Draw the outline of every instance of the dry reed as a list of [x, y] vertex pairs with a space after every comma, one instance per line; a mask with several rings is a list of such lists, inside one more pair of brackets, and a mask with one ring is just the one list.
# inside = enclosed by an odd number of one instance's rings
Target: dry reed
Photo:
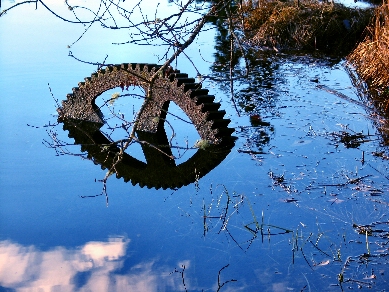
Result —
[[361, 78], [368, 83], [370, 87], [378, 89], [386, 89], [389, 85], [389, 0], [375, 10], [375, 14], [373, 20], [367, 28], [365, 38], [347, 58], [349, 63], [353, 65], [356, 71]]

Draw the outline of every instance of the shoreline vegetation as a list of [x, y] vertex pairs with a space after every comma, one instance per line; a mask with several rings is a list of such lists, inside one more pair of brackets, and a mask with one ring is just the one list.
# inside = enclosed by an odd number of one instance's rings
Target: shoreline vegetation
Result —
[[347, 56], [347, 60], [355, 69], [357, 73], [369, 86], [369, 87], [379, 91], [384, 94], [389, 98], [389, 94], [388, 90], [389, 84], [389, 0], [386, 0], [387, 2], [376, 8], [371, 21], [364, 32], [364, 38], [351, 53]]
[[243, 1], [241, 8], [242, 13], [241, 26], [248, 46], [257, 50], [294, 53], [323, 54], [330, 57], [345, 58], [355, 84], [359, 93], [375, 98], [374, 103], [379, 106], [379, 112], [387, 116], [389, 112], [389, 0], [383, 0], [381, 5], [369, 8], [354, 8], [331, 2], [322, 2], [315, 0], [263, 1], [265, 0], [255, 1]]
[[247, 40], [250, 45], [265, 50], [286, 51], [304, 51], [309, 52], [316, 51], [320, 51], [328, 55], [339, 56], [346, 56], [355, 48], [355, 44], [362, 40], [362, 34], [374, 14], [374, 8], [364, 9], [358, 9], [347, 7], [341, 4], [334, 3], [320, 2], [315, 0], [301, 1], [275, 1], [261, 1], [254, 5], [252, 1], [246, 1], [242, 7], [243, 15], [243, 29]]

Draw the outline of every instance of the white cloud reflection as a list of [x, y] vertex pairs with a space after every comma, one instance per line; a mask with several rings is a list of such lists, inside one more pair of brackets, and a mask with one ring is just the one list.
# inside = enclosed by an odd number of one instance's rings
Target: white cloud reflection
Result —
[[[171, 274], [175, 267], [156, 267], [154, 261], [140, 263], [133, 266], [124, 273], [117, 273], [123, 266], [126, 255], [127, 246], [131, 240], [121, 237], [116, 237], [104, 242], [93, 241], [75, 249], [68, 249], [64, 247], [58, 247], [44, 252], [33, 246], [25, 246], [9, 241], [0, 241], [0, 286], [21, 291], [95, 291], [179, 291], [183, 289], [181, 279]], [[187, 268], [190, 262], [186, 262]]]

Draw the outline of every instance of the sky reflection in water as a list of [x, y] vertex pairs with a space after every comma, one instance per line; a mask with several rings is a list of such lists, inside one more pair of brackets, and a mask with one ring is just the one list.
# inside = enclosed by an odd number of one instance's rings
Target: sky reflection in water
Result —
[[[24, 291], [32, 291], [40, 289], [44, 291], [51, 291], [56, 288], [65, 291], [157, 291], [161, 284], [168, 290], [179, 290], [180, 281], [170, 275], [172, 268], [165, 267], [164, 271], [162, 267], [156, 267], [154, 261], [140, 263], [132, 268], [127, 274], [113, 274], [123, 267], [127, 250], [130, 240], [125, 238], [113, 237], [104, 242], [88, 242], [82, 246], [71, 249], [63, 247], [57, 247], [51, 250], [43, 251], [34, 246], [24, 246], [8, 241], [0, 241], [0, 282], [2, 286]], [[182, 262], [188, 267], [190, 266], [188, 262]]]
[[[346, 279], [354, 279], [361, 282], [347, 282], [345, 286], [382, 289], [387, 287], [387, 260], [383, 255], [388, 253], [383, 234], [369, 235], [373, 266], [362, 256], [366, 251], [365, 234], [359, 234], [353, 224], [361, 225], [387, 221], [388, 163], [373, 153], [388, 150], [380, 146], [376, 120], [369, 118], [366, 110], [316, 87], [316, 81], [355, 99], [356, 95], [342, 64], [321, 66], [313, 61], [305, 63], [283, 59], [277, 61], [272, 59], [258, 67], [253, 80], [236, 83], [238, 107], [242, 116], [237, 116], [226, 92], [213, 82], [208, 81], [203, 85], [222, 102], [239, 139], [236, 146], [218, 166], [198, 182], [175, 191], [141, 188], [113, 178], [108, 181], [109, 207], [105, 206], [105, 197], [81, 200], [81, 196], [101, 193], [101, 183], [94, 181], [104, 177], [105, 172], [91, 162], [70, 156], [56, 157], [54, 151], [43, 146], [41, 140], [49, 138], [43, 125], [56, 122], [55, 104], [48, 89], [49, 82], [56, 99], [62, 100], [77, 83], [94, 71], [94, 67], [81, 64], [69, 58], [66, 46], [75, 40], [84, 28], [69, 25], [53, 18], [41, 9], [35, 10], [26, 6], [1, 19], [0, 32], [0, 137], [3, 142], [0, 146], [0, 205], [0, 286], [25, 292], [35, 288], [67, 290], [118, 291], [184, 291], [181, 272], [183, 264], [186, 288], [191, 291], [217, 291], [219, 270], [222, 282], [234, 279], [238, 282], [228, 282], [221, 291], [250, 291], [327, 290], [340, 291], [337, 275], [343, 271]], [[97, 28], [89, 33], [84, 40], [72, 48], [74, 54], [92, 61], [102, 61], [108, 52], [110, 63], [135, 62], [157, 62], [158, 48], [119, 46], [109, 46], [110, 42], [125, 39], [125, 32], [101, 32]], [[187, 53], [197, 56], [199, 47], [205, 60], [214, 61], [212, 43], [215, 33], [209, 30]], [[368, 141], [354, 148], [346, 148], [341, 132], [370, 134]], [[193, 77], [196, 73], [184, 57], [178, 61], [178, 68]], [[208, 74], [210, 64], [197, 57], [196, 64], [201, 72]], [[65, 141], [73, 142], [60, 127], [56, 129]], [[178, 143], [184, 143], [186, 133], [179, 138]], [[131, 153], [135, 156], [141, 153], [140, 147]], [[361, 178], [358, 183], [349, 183], [350, 179]], [[360, 162], [364, 150], [366, 163]], [[79, 153], [79, 145], [71, 150]]]

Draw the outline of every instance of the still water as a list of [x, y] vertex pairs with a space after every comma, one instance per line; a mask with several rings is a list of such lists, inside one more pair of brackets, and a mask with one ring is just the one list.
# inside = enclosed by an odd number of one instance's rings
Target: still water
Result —
[[[388, 150], [382, 138], [382, 120], [368, 103], [361, 104], [343, 62], [327, 63], [312, 59], [275, 56], [258, 59], [249, 78], [238, 78], [234, 85], [234, 103], [226, 81], [204, 80], [204, 85], [220, 104], [235, 131], [235, 145], [217, 166], [188, 185], [176, 189], [148, 188], [110, 176], [107, 182], [107, 196], [101, 195], [106, 171], [91, 162], [57, 122], [56, 100], [64, 100], [73, 87], [96, 70], [96, 66], [81, 63], [68, 56], [70, 49], [77, 58], [93, 62], [102, 62], [106, 56], [109, 63], [159, 63], [158, 58], [165, 52], [159, 47], [110, 44], [127, 39], [126, 31], [108, 31], [95, 26], [76, 44], [67, 49], [83, 32], [83, 27], [65, 23], [43, 9], [26, 5], [13, 10], [0, 19], [0, 212], [0, 291], [339, 291], [353, 289], [384, 292], [389, 286], [388, 251]], [[203, 32], [187, 52], [203, 76], [225, 77], [217, 28]], [[193, 146], [199, 137], [193, 125], [189, 125], [175, 116], [188, 117], [175, 105], [168, 108], [174, 115], [167, 118], [175, 133], [173, 144]], [[140, 108], [140, 100], [121, 97], [114, 104], [118, 111], [130, 115]], [[186, 57], [181, 57], [175, 67], [193, 78], [198, 74]], [[171, 149], [179, 164], [187, 161], [198, 150]], [[147, 161], [139, 144], [126, 151], [140, 161]], [[61, 148], [51, 147], [54, 136], [68, 145]], [[103, 94], [96, 102], [102, 103], [121, 88]], [[56, 11], [65, 11], [63, 3], [49, 2]], [[161, 2], [161, 14], [174, 7]], [[14, 1], [2, 1], [3, 9]], [[166, 173], [161, 166], [161, 178]]]

